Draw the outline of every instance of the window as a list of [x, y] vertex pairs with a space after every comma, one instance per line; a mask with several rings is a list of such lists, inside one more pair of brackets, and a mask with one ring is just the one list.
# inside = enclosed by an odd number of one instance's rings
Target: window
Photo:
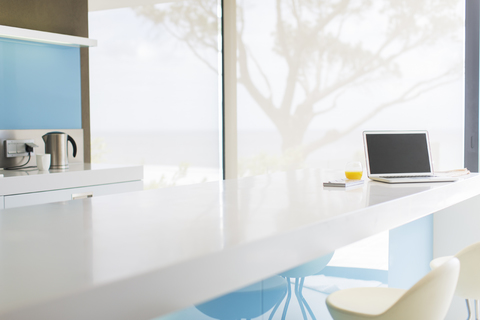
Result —
[[364, 160], [362, 134], [363, 130], [429, 130], [435, 170], [463, 168], [464, 80], [464, 20], [465, 2], [460, 0], [441, 1], [437, 0], [378, 1], [273, 1], [237, 0], [238, 83], [237, 88], [239, 177], [293, 168], [318, 167], [341, 171], [348, 160]]
[[134, 6], [138, 2], [132, 1], [132, 6], [117, 8], [98, 8], [89, 13], [89, 23], [90, 37], [98, 40], [98, 47], [90, 49], [91, 119], [92, 163], [142, 164], [145, 169], [145, 189], [217, 180], [221, 179], [219, 116], [220, 103], [219, 76], [219, 22], [217, 1], [179, 1], [160, 3], [154, 5]]

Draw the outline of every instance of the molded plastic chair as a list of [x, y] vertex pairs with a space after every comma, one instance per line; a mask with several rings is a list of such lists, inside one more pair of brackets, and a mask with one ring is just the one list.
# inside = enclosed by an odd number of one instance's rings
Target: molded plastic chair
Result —
[[334, 320], [359, 320], [363, 319], [376, 320], [443, 320], [449, 308], [454, 293], [460, 270], [460, 263], [458, 259], [453, 257], [436, 269], [427, 274], [412, 287], [408, 290], [401, 289], [376, 287], [370, 288], [354, 288], [342, 290], [333, 293], [328, 296], [326, 302], [328, 309]]
[[[478, 303], [480, 299], [480, 241], [465, 248], [456, 254], [455, 257], [459, 259], [461, 266], [460, 274], [455, 293], [458, 296], [466, 300], [468, 315], [467, 319], [471, 319], [472, 314], [471, 312], [469, 299], [474, 299], [476, 319], [478, 319], [479, 308]], [[437, 258], [431, 261], [430, 266], [432, 269], [436, 269], [446, 261], [452, 257], [452, 256], [443, 257]]]

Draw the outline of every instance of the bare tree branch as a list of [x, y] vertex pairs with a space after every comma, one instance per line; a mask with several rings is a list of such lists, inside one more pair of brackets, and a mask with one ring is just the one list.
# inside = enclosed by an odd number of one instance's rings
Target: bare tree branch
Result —
[[262, 77], [266, 84], [269, 91], [269, 98], [271, 101], [272, 97], [272, 90], [269, 79], [268, 78], [264, 71], [262, 69], [260, 64], [255, 57], [251, 52], [251, 50], [247, 49], [247, 56], [251, 58], [257, 68], [258, 71]]
[[414, 85], [407, 90], [400, 96], [387, 102], [382, 103], [361, 119], [352, 125], [346, 130], [340, 132], [335, 130], [332, 130], [326, 133], [324, 137], [308, 144], [304, 149], [304, 156], [306, 156], [322, 146], [333, 142], [347, 135], [382, 111], [387, 108], [392, 106], [411, 101], [432, 90], [443, 86], [457, 80], [456, 78], [444, 80], [445, 76], [453, 74], [451, 69], [443, 74], [431, 79], [423, 81]]
[[247, 50], [242, 40], [237, 42], [239, 73], [238, 78], [238, 83], [242, 83], [254, 100], [258, 103], [261, 108], [272, 120], [277, 126], [281, 124], [278, 123], [279, 120], [278, 113], [271, 99], [266, 98], [255, 85], [251, 77], [248, 65], [248, 59]]
[[167, 31], [174, 37], [179, 40], [185, 43], [189, 47], [196, 57], [200, 59], [207, 67], [216, 73], [218, 72], [218, 70], [216, 66], [212, 65], [209, 61], [202, 57], [192, 43], [186, 40], [186, 38], [184, 37], [179, 36], [165, 24], [164, 26]]
[[333, 102], [331, 106], [325, 109], [318, 111], [313, 114], [315, 117], [320, 115], [323, 114], [327, 113], [332, 110], [337, 108], [338, 104], [337, 105], [338, 100], [345, 92], [345, 90], [341, 92], [335, 97]]

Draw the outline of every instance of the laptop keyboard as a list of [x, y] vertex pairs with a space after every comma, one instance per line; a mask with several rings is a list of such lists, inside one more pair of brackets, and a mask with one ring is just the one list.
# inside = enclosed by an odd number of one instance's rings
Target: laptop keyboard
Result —
[[433, 177], [435, 176], [427, 175], [423, 175], [419, 176], [381, 176], [381, 178], [410, 178], [429, 177]]

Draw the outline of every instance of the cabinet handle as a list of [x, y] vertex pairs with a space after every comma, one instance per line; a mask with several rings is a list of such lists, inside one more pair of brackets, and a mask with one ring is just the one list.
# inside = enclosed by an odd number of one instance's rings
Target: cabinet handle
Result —
[[93, 193], [79, 193], [77, 194], [72, 194], [72, 200], [82, 199], [91, 198], [93, 197]]

